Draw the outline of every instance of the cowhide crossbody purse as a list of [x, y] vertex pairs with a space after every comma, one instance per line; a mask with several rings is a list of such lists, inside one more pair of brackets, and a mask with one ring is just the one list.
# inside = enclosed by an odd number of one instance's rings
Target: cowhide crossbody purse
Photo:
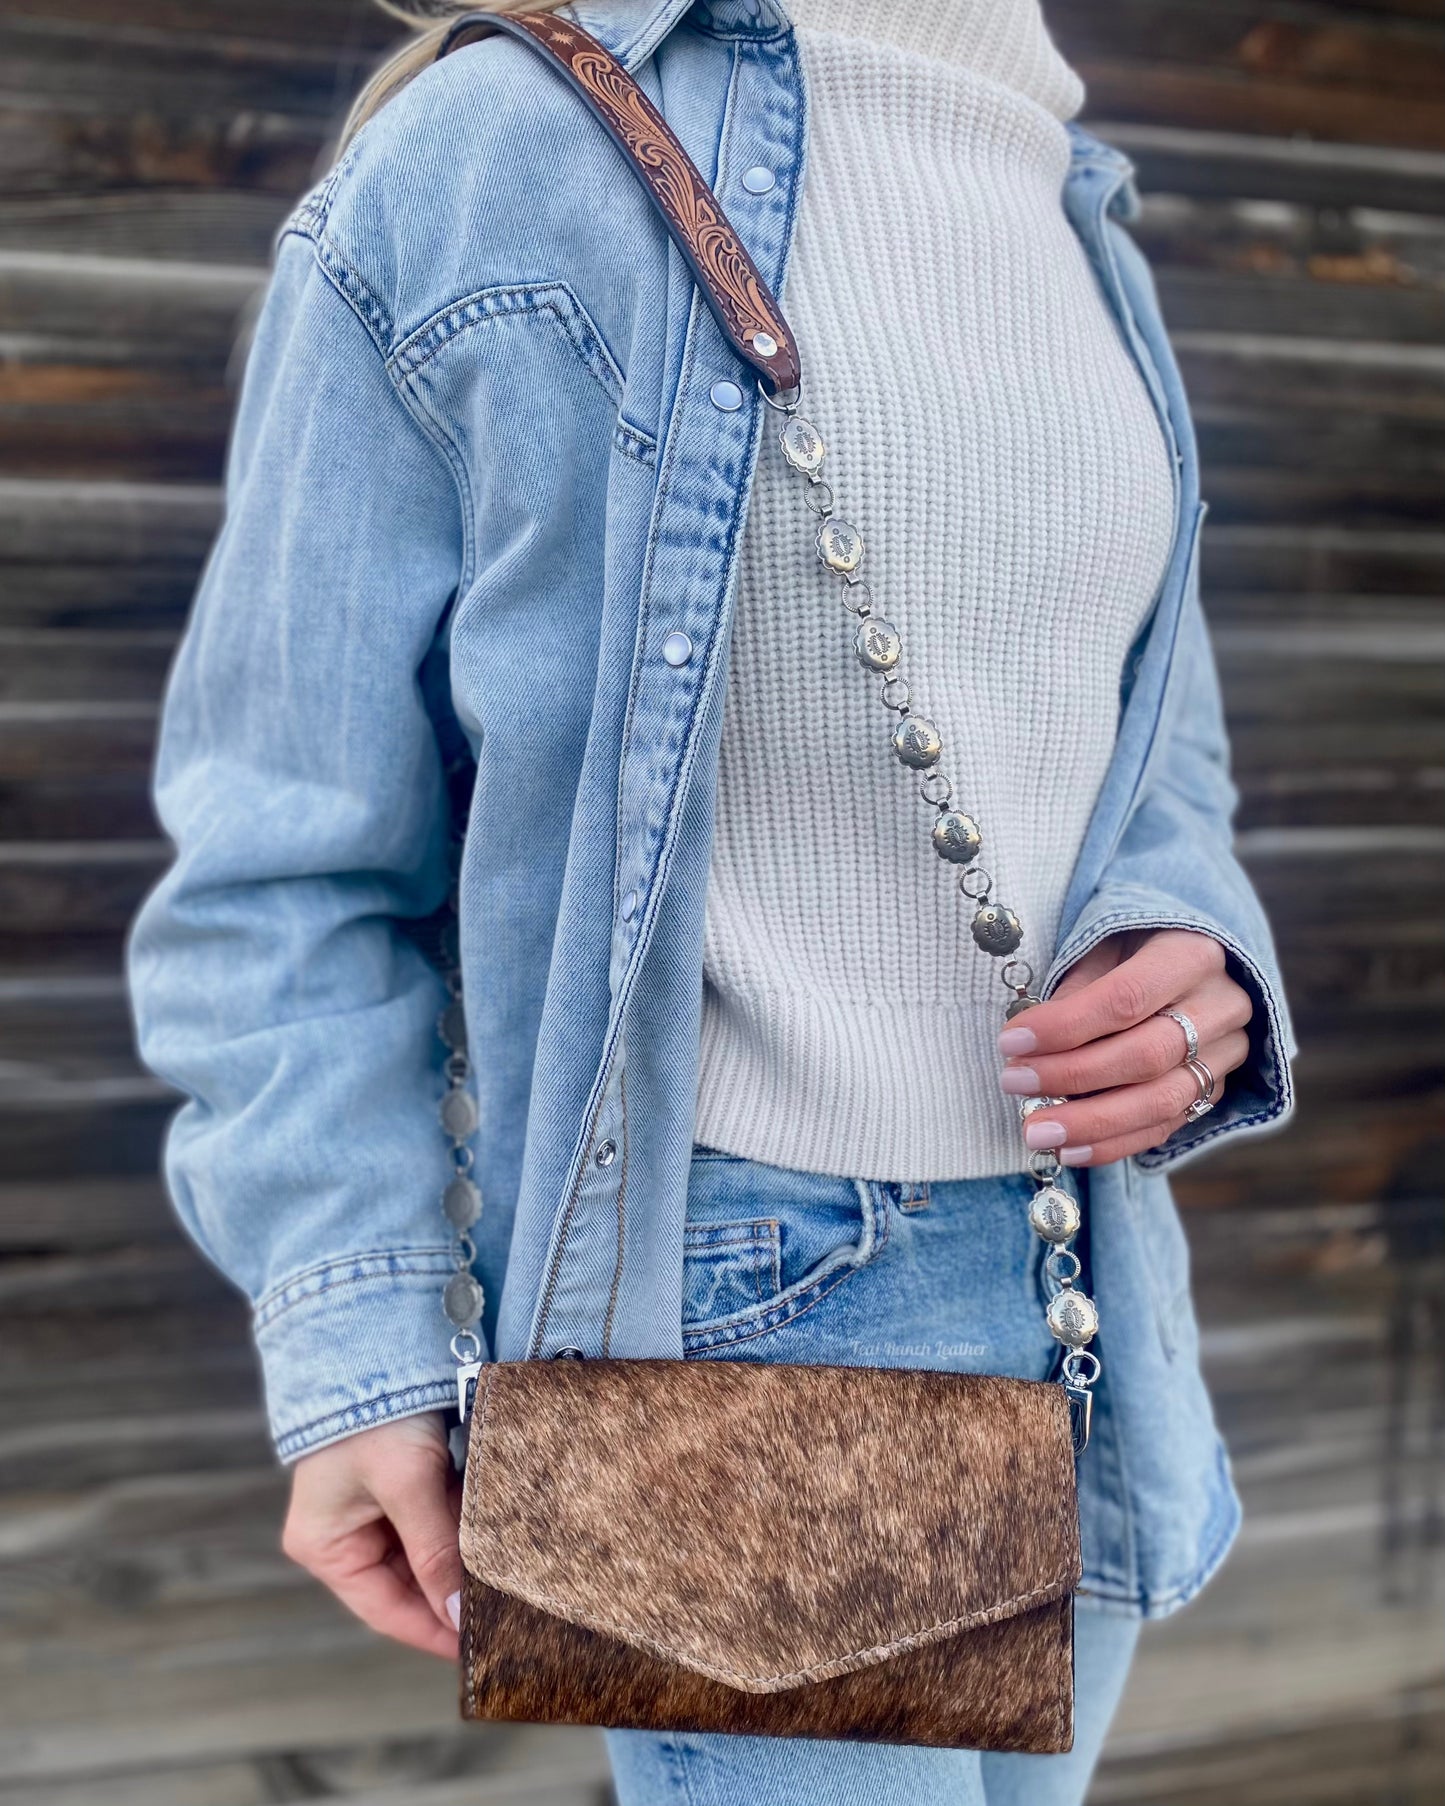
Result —
[[[457, 1271], [445, 1292], [468, 1440], [460, 1544], [465, 1570], [461, 1620], [462, 1710], [468, 1718], [751, 1733], [1051, 1753], [1073, 1743], [1072, 1602], [1081, 1571], [1074, 1457], [1087, 1443], [1097, 1312], [1078, 1286], [1080, 1210], [1053, 1154], [1032, 1154], [1031, 1225], [1050, 1246], [1048, 1324], [1063, 1349], [1058, 1383], [930, 1372], [723, 1362], [574, 1360], [482, 1364], [470, 1229], [482, 1204], [470, 1172], [465, 1036], [455, 1009], [443, 1018], [450, 1086], [441, 1111], [457, 1165], [444, 1207], [457, 1235]], [[600, 44], [561, 15], [469, 15], [453, 28], [442, 54], [499, 30], [536, 49], [574, 87], [615, 140], [662, 216], [732, 347], [777, 415], [779, 452], [801, 481], [822, 566], [840, 581], [859, 663], [880, 679], [894, 754], [933, 807], [932, 848], [958, 872], [979, 950], [999, 960], [1012, 1014], [1036, 1002], [1029, 965], [1015, 957], [1024, 932], [979, 865], [980, 829], [954, 802], [937, 727], [913, 707], [899, 667], [903, 641], [862, 576], [863, 534], [836, 514], [822, 433], [800, 413], [801, 368], [789, 325], [716, 197], [641, 88]]]

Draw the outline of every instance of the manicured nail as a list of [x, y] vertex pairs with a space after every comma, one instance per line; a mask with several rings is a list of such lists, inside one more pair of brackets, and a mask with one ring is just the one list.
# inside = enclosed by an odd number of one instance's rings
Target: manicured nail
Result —
[[459, 1629], [460, 1619], [461, 1593], [457, 1591], [448, 1596], [445, 1601], [445, 1608], [453, 1627]]
[[1063, 1125], [1050, 1121], [1038, 1122], [1030, 1120], [1025, 1129], [1025, 1140], [1030, 1149], [1040, 1151], [1058, 1148], [1065, 1142], [1067, 1132]]
[[1092, 1145], [1083, 1145], [1072, 1147], [1064, 1147], [1060, 1152], [1059, 1158], [1064, 1165], [1082, 1165], [1087, 1163], [1092, 1159], [1093, 1153]]
[[1040, 1087], [1038, 1075], [1033, 1069], [1021, 1066], [1004, 1068], [1000, 1081], [1002, 1090], [1006, 1095], [1023, 1096], [1032, 1096], [1038, 1094]]
[[1005, 1028], [998, 1037], [998, 1046], [1001, 1053], [1009, 1057], [1028, 1054], [1035, 1050], [1038, 1038], [1032, 1029], [1020, 1026]]

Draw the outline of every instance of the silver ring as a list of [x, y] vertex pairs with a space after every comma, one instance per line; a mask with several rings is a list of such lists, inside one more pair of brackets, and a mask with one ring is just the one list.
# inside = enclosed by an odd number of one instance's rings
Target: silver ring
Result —
[[1216, 1082], [1213, 1072], [1202, 1059], [1191, 1057], [1184, 1063], [1199, 1088], [1199, 1097], [1186, 1108], [1185, 1115], [1188, 1121], [1197, 1121], [1214, 1109], [1213, 1094]]
[[1155, 1013], [1157, 1018], [1166, 1018], [1174, 1020], [1184, 1032], [1186, 1043], [1186, 1051], [1181, 1064], [1186, 1065], [1198, 1058], [1200, 1045], [1197, 1027], [1189, 1016], [1182, 1011], [1170, 1008]]

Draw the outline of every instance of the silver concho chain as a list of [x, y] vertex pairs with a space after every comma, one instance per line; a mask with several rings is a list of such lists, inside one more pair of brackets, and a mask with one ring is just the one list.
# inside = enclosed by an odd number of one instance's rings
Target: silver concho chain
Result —
[[[483, 1345], [478, 1330], [485, 1304], [484, 1288], [471, 1271], [478, 1253], [472, 1232], [482, 1213], [483, 1197], [473, 1173], [475, 1158], [470, 1142], [479, 1124], [478, 1105], [470, 1087], [471, 1069], [462, 985], [456, 888], [454, 884], [440, 939], [447, 1000], [437, 1019], [437, 1034], [446, 1052], [442, 1067], [446, 1085], [438, 1106], [438, 1119], [447, 1141], [450, 1172], [441, 1196], [441, 1207], [451, 1233], [449, 1254], [453, 1269], [441, 1292], [442, 1309], [453, 1330], [449, 1349], [457, 1364], [458, 1412], [464, 1424], [469, 1414], [472, 1393], [483, 1366]], [[453, 1432], [452, 1456], [459, 1469], [464, 1459], [464, 1442]], [[460, 843], [454, 843], [454, 857], [460, 853]]]
[[[804, 501], [817, 520], [816, 551], [823, 568], [840, 581], [842, 605], [854, 619], [853, 652], [864, 671], [879, 678], [882, 705], [897, 718], [890, 737], [892, 752], [905, 771], [921, 775], [920, 795], [935, 812], [930, 831], [932, 846], [944, 864], [959, 868], [958, 890], [975, 906], [970, 933], [981, 952], [1001, 961], [1001, 981], [1014, 995], [1005, 1012], [1007, 1020], [1042, 1001], [1031, 989], [1035, 974], [1029, 963], [1015, 957], [1025, 934], [1017, 914], [994, 896], [994, 878], [976, 862], [983, 848], [983, 833], [975, 817], [955, 805], [953, 783], [943, 772], [944, 742], [937, 724], [914, 706], [911, 688], [901, 671], [905, 643], [899, 627], [880, 613], [871, 584], [860, 574], [867, 546], [859, 528], [836, 515], [834, 489], [822, 476], [827, 447], [819, 430], [799, 412], [801, 390], [779, 399], [758, 384], [765, 403], [786, 418], [777, 438], [786, 464], [805, 481]], [[1055, 1151], [1030, 1152], [1026, 1166], [1037, 1187], [1029, 1205], [1029, 1226], [1049, 1246], [1044, 1266], [1052, 1290], [1045, 1315], [1052, 1335], [1064, 1347], [1062, 1377], [1075, 1411], [1075, 1441], [1081, 1449], [1087, 1441], [1092, 1389], [1101, 1371], [1100, 1359], [1088, 1349], [1100, 1327], [1096, 1304], [1078, 1285], [1082, 1264], [1070, 1245], [1083, 1226], [1079, 1203], [1060, 1182], [1063, 1165]], [[1057, 1098], [1029, 1098], [1020, 1105], [1021, 1117], [1065, 1101]]]

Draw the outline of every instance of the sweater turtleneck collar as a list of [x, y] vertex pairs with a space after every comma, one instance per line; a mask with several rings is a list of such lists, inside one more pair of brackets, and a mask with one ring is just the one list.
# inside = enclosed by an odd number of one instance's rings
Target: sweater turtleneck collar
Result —
[[1083, 84], [1052, 43], [1037, 0], [783, 0], [794, 24], [802, 29], [881, 44], [970, 71], [1025, 95], [1061, 120], [1071, 119], [1082, 107]]

